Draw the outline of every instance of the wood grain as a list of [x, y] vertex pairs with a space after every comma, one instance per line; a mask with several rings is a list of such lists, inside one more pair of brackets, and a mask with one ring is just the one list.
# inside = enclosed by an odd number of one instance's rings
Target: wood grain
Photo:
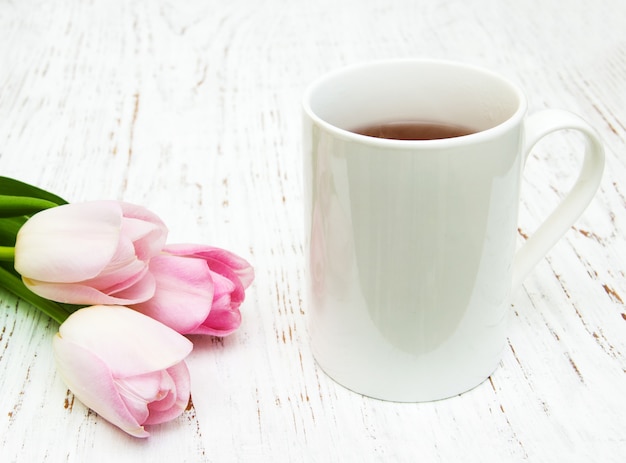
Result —
[[[576, 1], [412, 0], [227, 1], [61, 0], [55, 2], [2, 0], [0, 4], [0, 172], [53, 191], [71, 201], [110, 197], [140, 203], [154, 210], [169, 224], [171, 241], [202, 242], [225, 247], [251, 260], [258, 275], [243, 307], [244, 321], [239, 332], [223, 340], [199, 338], [189, 361], [193, 376], [193, 403], [178, 421], [151, 428], [152, 438], [141, 441], [126, 436], [77, 402], [54, 371], [50, 343], [57, 326], [19, 300], [0, 292], [0, 462], [53, 462], [239, 462], [588, 461], [619, 462], [626, 458], [626, 236], [626, 7], [621, 0]], [[584, 215], [532, 273], [512, 302], [509, 340], [499, 368], [486, 383], [459, 397], [434, 403], [396, 404], [363, 398], [336, 385], [315, 366], [308, 346], [304, 300], [300, 110], [301, 93], [310, 81], [334, 67], [366, 60], [393, 57], [434, 57], [456, 59], [486, 66], [519, 82], [528, 92], [531, 111], [553, 106], [579, 113], [596, 128], [607, 144], [607, 168], [600, 191]], [[579, 166], [581, 145], [575, 134], [558, 134], [538, 145], [526, 168], [519, 227], [521, 243], [566, 193]]]

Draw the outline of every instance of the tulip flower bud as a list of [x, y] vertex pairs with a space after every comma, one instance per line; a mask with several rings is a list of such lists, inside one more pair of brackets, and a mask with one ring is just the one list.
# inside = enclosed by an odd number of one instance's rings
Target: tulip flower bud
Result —
[[58, 370], [67, 386], [82, 403], [116, 426], [136, 437], [145, 437], [149, 435], [144, 426], [169, 421], [179, 416], [186, 408], [190, 395], [190, 377], [184, 358], [192, 351], [192, 343], [180, 334], [149, 317], [123, 306], [92, 306], [75, 311], [61, 326], [53, 341], [53, 348]]
[[162, 255], [153, 258], [150, 264], [150, 271], [156, 279], [156, 289], [154, 297], [145, 302], [130, 306], [135, 309], [158, 320], [183, 334], [202, 334], [218, 336], [225, 336], [236, 330], [241, 324], [241, 316], [239, 308], [245, 297], [245, 291], [251, 284], [254, 278], [254, 270], [246, 260], [226, 250], [210, 246], [191, 244], [171, 244], [164, 247]]
[[34, 293], [44, 298], [59, 302], [82, 305], [107, 304], [117, 304], [126, 305], [147, 300], [154, 294], [155, 283], [148, 266], [150, 259], [161, 251], [167, 237], [167, 229], [161, 219], [145, 208], [127, 203], [114, 201], [95, 201], [69, 204], [45, 210], [34, 215], [22, 226], [17, 235], [15, 247], [15, 269], [21, 274], [24, 284]]

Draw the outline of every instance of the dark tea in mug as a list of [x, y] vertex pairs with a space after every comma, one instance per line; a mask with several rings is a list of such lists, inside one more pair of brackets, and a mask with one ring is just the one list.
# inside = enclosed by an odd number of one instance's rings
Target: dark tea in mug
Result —
[[394, 121], [390, 122], [371, 124], [355, 128], [352, 132], [363, 135], [380, 138], [402, 140], [430, 140], [452, 138], [471, 134], [477, 131], [467, 127], [436, 122], [420, 121]]

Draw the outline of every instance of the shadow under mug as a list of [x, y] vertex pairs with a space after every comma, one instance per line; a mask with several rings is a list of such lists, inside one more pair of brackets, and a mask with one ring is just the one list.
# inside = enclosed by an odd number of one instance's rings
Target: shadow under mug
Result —
[[[482, 383], [497, 367], [506, 339], [507, 315], [511, 294], [586, 208], [599, 187], [604, 164], [603, 145], [594, 130], [576, 115], [561, 110], [545, 110], [527, 117], [527, 102], [520, 88], [502, 77], [484, 69], [460, 63], [432, 60], [393, 60], [368, 63], [344, 68], [322, 77], [307, 89], [304, 98], [304, 169], [308, 291], [306, 304], [310, 341], [316, 362], [335, 381], [356, 392], [384, 400], [412, 402], [436, 400], [460, 394]], [[518, 208], [523, 167], [529, 152], [539, 139], [560, 129], [573, 129], [585, 135], [586, 147], [582, 169], [572, 190], [520, 249], [516, 250]], [[351, 130], [371, 123], [410, 120], [437, 122], [475, 128], [475, 134], [436, 140], [392, 140], [356, 134]]]

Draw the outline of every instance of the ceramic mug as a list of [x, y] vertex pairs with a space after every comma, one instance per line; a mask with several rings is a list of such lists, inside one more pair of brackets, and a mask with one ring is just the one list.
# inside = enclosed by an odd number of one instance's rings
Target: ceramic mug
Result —
[[[527, 104], [523, 92], [514, 84], [493, 72], [465, 64], [433, 60], [392, 60], [351, 66], [328, 74], [312, 84], [304, 95], [304, 168], [308, 293], [306, 302], [309, 334], [314, 357], [323, 370], [340, 384], [363, 395], [399, 402], [429, 401], [457, 395], [482, 383], [497, 367], [506, 339], [507, 314], [512, 292], [581, 214], [597, 191], [604, 166], [603, 146], [595, 131], [579, 117], [565, 111], [546, 110], [527, 117]], [[560, 129], [573, 129], [583, 134], [587, 142], [581, 173], [569, 194], [520, 249], [516, 250], [518, 208], [523, 167], [531, 148], [544, 136]], [[403, 140], [379, 138], [355, 133], [355, 128], [387, 121], [425, 121], [472, 128], [473, 134], [430, 140]]]

